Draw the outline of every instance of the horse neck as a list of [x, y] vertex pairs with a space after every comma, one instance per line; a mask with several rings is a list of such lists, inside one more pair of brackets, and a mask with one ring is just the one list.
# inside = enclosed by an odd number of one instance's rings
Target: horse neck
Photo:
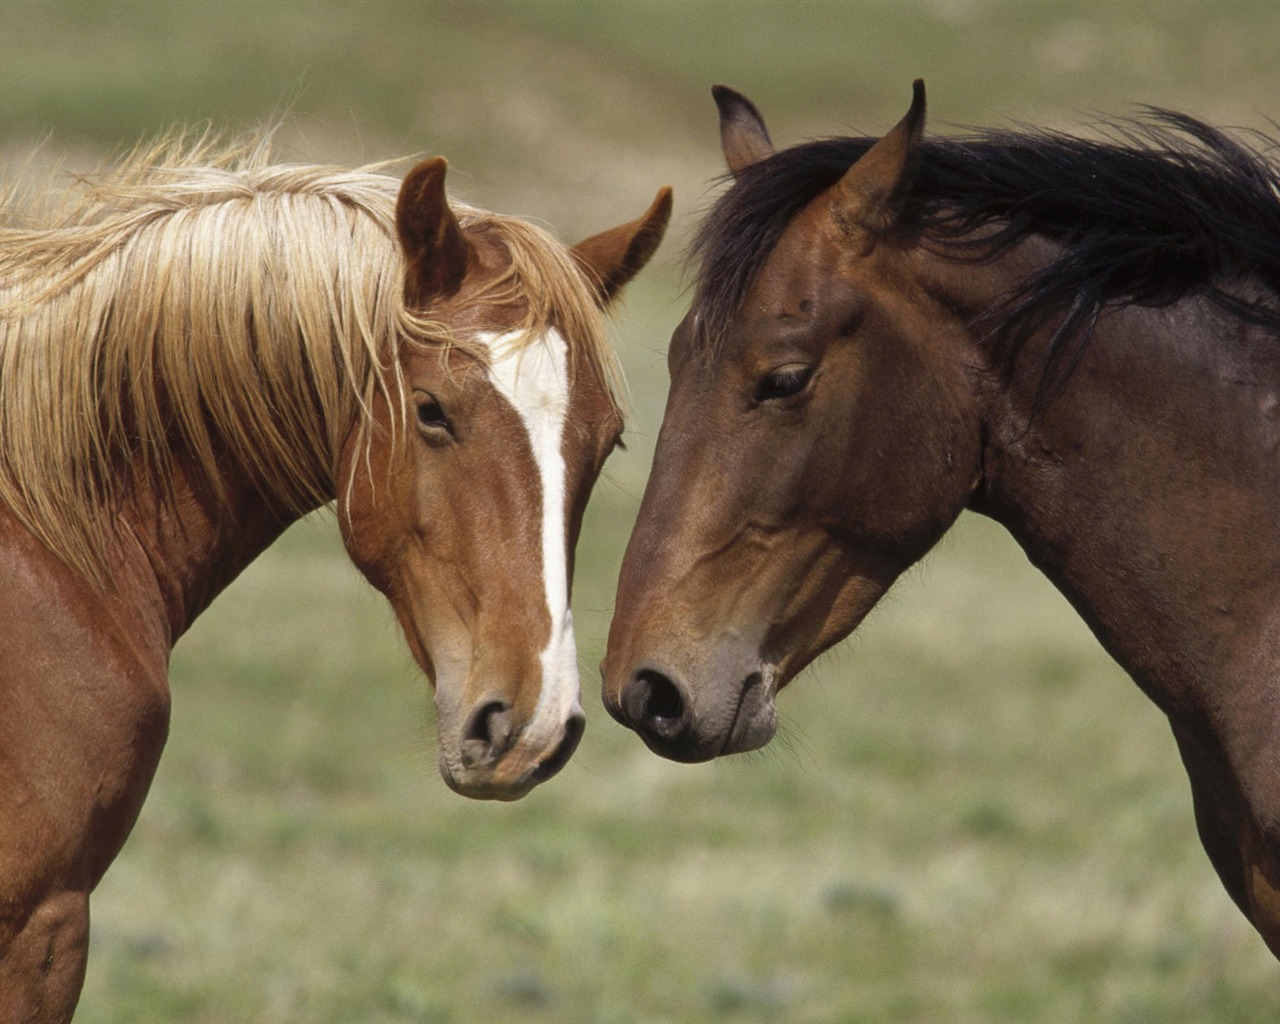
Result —
[[172, 479], [162, 486], [145, 479], [132, 479], [120, 510], [121, 529], [112, 550], [112, 579], [154, 580], [158, 610], [171, 643], [176, 641], [219, 594], [301, 514], [266, 496], [240, 472], [228, 471], [215, 487], [203, 480], [190, 458], [176, 455]]
[[1167, 712], [1202, 710], [1260, 667], [1241, 662], [1255, 646], [1239, 641], [1274, 630], [1280, 565], [1280, 524], [1270, 497], [1280, 491], [1280, 467], [1273, 453], [1280, 444], [1280, 356], [1273, 338], [1262, 337], [1205, 300], [1192, 298], [1159, 309], [1131, 307], [1104, 314], [1080, 361], [1061, 387], [1038, 407], [1035, 396], [1041, 352], [1034, 338], [991, 374], [984, 415], [985, 443], [982, 483], [972, 505], [1006, 525], [1027, 553], [1074, 604], [1108, 650]]

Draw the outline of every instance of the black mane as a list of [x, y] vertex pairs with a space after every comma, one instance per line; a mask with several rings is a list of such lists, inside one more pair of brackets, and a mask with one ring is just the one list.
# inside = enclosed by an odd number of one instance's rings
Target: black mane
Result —
[[[1104, 304], [1115, 301], [1159, 305], [1200, 293], [1242, 318], [1280, 333], [1278, 303], [1250, 303], [1231, 291], [1233, 284], [1253, 279], [1280, 298], [1280, 170], [1269, 154], [1277, 144], [1259, 135], [1253, 148], [1189, 116], [1154, 109], [1146, 120], [1112, 124], [1102, 142], [1043, 130], [1001, 131], [925, 140], [905, 215], [932, 242], [961, 257], [994, 255], [1035, 233], [1061, 244], [1062, 255], [1020, 286], [1003, 308], [992, 330], [1014, 326], [1026, 331], [1061, 316], [1052, 336], [1046, 385], [1070, 371]], [[712, 209], [694, 241], [693, 255], [700, 263], [695, 305], [698, 312], [698, 344], [705, 351], [717, 346], [750, 285], [793, 217], [839, 178], [876, 140], [865, 138], [835, 138], [794, 146], [745, 169]]]

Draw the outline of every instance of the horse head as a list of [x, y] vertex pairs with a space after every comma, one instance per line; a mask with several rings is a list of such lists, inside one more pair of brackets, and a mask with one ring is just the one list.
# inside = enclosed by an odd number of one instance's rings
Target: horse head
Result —
[[[924, 90], [918, 82], [910, 111], [891, 132], [834, 173], [817, 194], [798, 203], [788, 194], [760, 197], [761, 169], [785, 187], [787, 151], [776, 154], [755, 106], [732, 90], [716, 87], [724, 154], [734, 181], [701, 233], [702, 268], [692, 309], [673, 335], [668, 358], [672, 385], [651, 476], [623, 565], [604, 671], [604, 703], [663, 756], [692, 761], [762, 746], [776, 731], [775, 693], [819, 654], [851, 631], [899, 573], [928, 547], [958, 514], [972, 485], [978, 435], [959, 366], [947, 368], [929, 303], [913, 293], [909, 278], [913, 239], [903, 218], [924, 118]], [[771, 236], [752, 232], [765, 208], [781, 208]]]
[[655, 252], [670, 214], [670, 192], [664, 189], [645, 216], [566, 249], [526, 224], [452, 209], [444, 194], [445, 162], [424, 161], [405, 178], [397, 204], [396, 224], [406, 263], [405, 296], [409, 314], [441, 337], [401, 343], [388, 384], [368, 397], [371, 421], [351, 433], [339, 473], [339, 515], [347, 550], [366, 577], [390, 599], [416, 659], [435, 686], [440, 771], [450, 786], [468, 796], [513, 799], [559, 770], [573, 752], [584, 729], [570, 600], [574, 548], [591, 488], [623, 428], [599, 312]]

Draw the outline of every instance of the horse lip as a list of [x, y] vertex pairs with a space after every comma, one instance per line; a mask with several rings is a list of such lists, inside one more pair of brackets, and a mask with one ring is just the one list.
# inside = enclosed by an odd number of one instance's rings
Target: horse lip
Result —
[[773, 688], [776, 672], [773, 666], [765, 665], [760, 670], [750, 674], [743, 682], [729, 727], [725, 731], [723, 744], [716, 756], [745, 752], [764, 746], [773, 738], [777, 727], [777, 715]]
[[512, 780], [498, 779], [497, 767], [451, 769], [442, 765], [441, 774], [447, 785], [455, 792], [470, 799], [503, 801], [508, 802], [520, 799], [542, 780], [535, 777], [536, 765]]
[[682, 742], [672, 743], [663, 740], [646, 732], [639, 733], [641, 739], [649, 750], [662, 758], [684, 764], [695, 764], [708, 762], [719, 756], [720, 751], [714, 744], [714, 740], [709, 742], [697, 736], [695, 729], [691, 735], [682, 736]]

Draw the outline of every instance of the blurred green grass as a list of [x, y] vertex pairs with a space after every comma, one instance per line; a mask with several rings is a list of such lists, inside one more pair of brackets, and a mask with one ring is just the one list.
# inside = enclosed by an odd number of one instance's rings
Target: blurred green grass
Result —
[[633, 392], [627, 451], [611, 459], [584, 526], [575, 599], [589, 728], [564, 773], [514, 806], [466, 803], [437, 779], [430, 698], [385, 608], [346, 562], [329, 515], [302, 522], [233, 586], [176, 650], [172, 737], [137, 830], [95, 897], [92, 955], [79, 1021], [969, 1021], [1254, 1021], [1280, 1014], [1275, 963], [1224, 895], [1196, 841], [1185, 779], [1163, 722], [998, 527], [967, 517], [856, 634], [782, 695], [783, 736], [766, 752], [695, 768], [661, 762], [605, 715], [595, 694], [620, 554], [641, 492], [665, 394], [665, 342], [684, 307], [678, 250], [721, 167], [707, 86], [724, 80], [757, 100], [778, 144], [847, 128], [877, 132], [902, 113], [912, 77], [926, 77], [934, 123], [1077, 122], [1144, 103], [1181, 107], [1222, 122], [1264, 127], [1280, 106], [1280, 7], [1247, 3], [1006, 3], [942, 0], [909, 3], [0, 3], [0, 154], [17, 162], [47, 135], [42, 149], [88, 163], [176, 120], [247, 127], [289, 111], [280, 137], [284, 157], [349, 162], [436, 151], [451, 158], [451, 186], [478, 203], [539, 218], [570, 239], [639, 213], [660, 183], [677, 185], [676, 236], [628, 295], [616, 333]]

